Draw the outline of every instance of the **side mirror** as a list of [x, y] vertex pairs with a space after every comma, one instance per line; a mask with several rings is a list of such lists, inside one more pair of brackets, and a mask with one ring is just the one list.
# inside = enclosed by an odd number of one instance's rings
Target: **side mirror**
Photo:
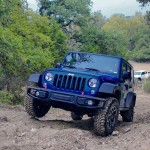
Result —
[[61, 66], [61, 64], [60, 63], [56, 63], [55, 68], [60, 68]]

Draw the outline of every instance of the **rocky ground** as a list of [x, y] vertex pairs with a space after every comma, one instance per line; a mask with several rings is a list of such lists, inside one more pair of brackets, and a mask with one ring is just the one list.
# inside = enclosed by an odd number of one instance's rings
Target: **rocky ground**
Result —
[[43, 118], [39, 120], [36, 120], [31, 117], [25, 112], [23, 107], [18, 106], [13, 108], [3, 107], [5, 106], [0, 107], [0, 150], [40, 150], [44, 149], [51, 150], [75, 150], [79, 149], [84, 150], [94, 150], [98, 149], [107, 150], [150, 150], [150, 94], [143, 93], [141, 89], [136, 89], [137, 97], [137, 102], [135, 110], [135, 118], [133, 123], [123, 123], [120, 116], [116, 130], [113, 135], [107, 137], [103, 137], [97, 136], [93, 133], [93, 119], [90, 119], [85, 116], [82, 121], [72, 121], [69, 112], [57, 109], [51, 109], [49, 113]]

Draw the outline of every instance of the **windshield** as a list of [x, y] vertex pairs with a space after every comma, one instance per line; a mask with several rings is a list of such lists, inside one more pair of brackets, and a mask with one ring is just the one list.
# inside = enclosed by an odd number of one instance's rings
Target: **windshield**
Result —
[[141, 72], [135, 72], [134, 75], [141, 75]]
[[111, 74], [117, 76], [118, 76], [119, 71], [118, 67], [119, 69], [119, 59], [107, 56], [91, 54], [81, 53], [68, 53], [64, 61], [63, 65], [67, 67], [76, 68], [86, 69], [88, 70], [99, 71], [104, 73]]

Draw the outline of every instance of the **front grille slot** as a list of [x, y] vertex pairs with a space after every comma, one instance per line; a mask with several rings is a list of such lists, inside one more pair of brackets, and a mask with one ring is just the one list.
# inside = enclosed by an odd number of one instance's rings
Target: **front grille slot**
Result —
[[81, 91], [83, 91], [86, 83], [86, 80], [87, 79], [83, 78], [81, 86]]
[[60, 88], [63, 76], [61, 74], [58, 79], [57, 87]]
[[79, 90], [81, 81], [81, 80], [80, 76], [77, 81], [76, 88], [76, 90]]
[[67, 84], [66, 89], [70, 89], [70, 85], [72, 77], [73, 76], [69, 76], [67, 82]]
[[75, 88], [76, 83], [75, 85], [76, 82], [76, 79], [78, 78], [74, 77], [73, 78], [71, 88], [73, 91]]
[[56, 86], [57, 81], [58, 77], [57, 73], [54, 78], [54, 80], [53, 85]]
[[62, 83], [62, 88], [66, 88], [65, 87], [67, 80], [67, 76], [64, 76]]
[[86, 78], [76, 77], [69, 76], [65, 75], [66, 76], [55, 74], [53, 84], [54, 87], [65, 89], [75, 90], [80, 91], [84, 91], [84, 90], [86, 83]]

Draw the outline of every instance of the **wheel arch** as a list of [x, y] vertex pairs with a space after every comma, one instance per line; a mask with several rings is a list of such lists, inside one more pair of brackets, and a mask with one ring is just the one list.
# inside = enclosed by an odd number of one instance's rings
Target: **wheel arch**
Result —
[[99, 89], [99, 92], [100, 96], [105, 98], [108, 97], [115, 97], [120, 103], [121, 97], [121, 88], [118, 86], [114, 84], [110, 83], [103, 83]]
[[132, 92], [128, 92], [128, 93], [126, 97], [125, 106], [128, 108], [134, 107], [136, 102], [136, 94]]
[[40, 74], [31, 74], [28, 79], [28, 82], [33, 83], [34, 83], [34, 84], [39, 86], [41, 82], [42, 75]]

